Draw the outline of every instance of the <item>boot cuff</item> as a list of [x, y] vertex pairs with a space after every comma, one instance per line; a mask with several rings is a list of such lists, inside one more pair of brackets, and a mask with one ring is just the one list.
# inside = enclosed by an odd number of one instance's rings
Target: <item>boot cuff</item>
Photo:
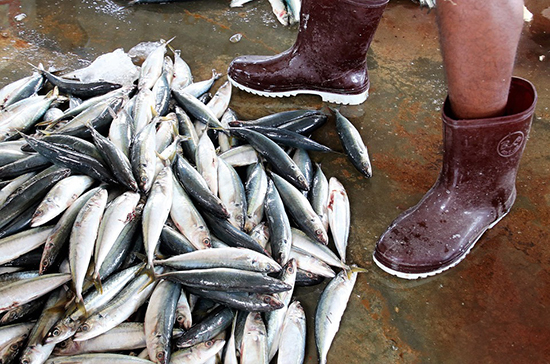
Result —
[[509, 94], [504, 116], [500, 116], [496, 117], [479, 119], [469, 119], [463, 120], [455, 119], [450, 107], [448, 96], [444, 103], [442, 114], [443, 121], [448, 125], [454, 127], [477, 127], [485, 125], [487, 126], [514, 121], [525, 120], [533, 115], [537, 99], [537, 94], [534, 85], [526, 79], [517, 77], [513, 77], [511, 82]]

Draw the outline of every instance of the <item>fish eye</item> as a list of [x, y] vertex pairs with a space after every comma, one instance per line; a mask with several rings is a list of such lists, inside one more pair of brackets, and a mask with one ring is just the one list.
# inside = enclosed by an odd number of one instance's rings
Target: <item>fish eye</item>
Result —
[[210, 340], [205, 342], [205, 346], [209, 348], [210, 347], [213, 345], [213, 341]]
[[59, 328], [56, 327], [52, 332], [52, 336], [59, 336], [61, 332], [60, 332]]
[[90, 328], [91, 327], [87, 324], [83, 324], [80, 328], [83, 330], [81, 331], [87, 332]]
[[20, 346], [16, 343], [10, 345], [10, 350], [14, 351], [18, 349], [19, 347]]
[[158, 352], [156, 356], [157, 358], [157, 359], [162, 361], [164, 358], [164, 354], [163, 352], [159, 352], [159, 354]]
[[271, 297], [269, 296], [265, 296], [264, 298], [264, 302], [266, 303], [270, 303], [271, 301]]
[[184, 317], [182, 315], [178, 315], [176, 319], [176, 321], [180, 323], [184, 321]]

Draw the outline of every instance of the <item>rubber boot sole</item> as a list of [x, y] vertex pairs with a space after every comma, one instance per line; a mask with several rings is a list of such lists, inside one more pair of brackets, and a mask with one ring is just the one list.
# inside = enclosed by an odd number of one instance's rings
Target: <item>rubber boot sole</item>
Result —
[[301, 94], [310, 95], [316, 95], [321, 97], [324, 102], [348, 105], [358, 105], [364, 102], [367, 98], [369, 89], [359, 94], [347, 95], [335, 93], [304, 89], [281, 92], [269, 92], [254, 90], [239, 83], [228, 77], [232, 85], [246, 92], [265, 97], [287, 97], [296, 96]]

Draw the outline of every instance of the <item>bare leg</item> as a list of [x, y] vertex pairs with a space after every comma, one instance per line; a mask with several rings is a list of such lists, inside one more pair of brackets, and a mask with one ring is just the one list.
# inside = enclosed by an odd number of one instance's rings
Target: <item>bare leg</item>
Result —
[[502, 115], [506, 104], [516, 52], [522, 27], [523, 0], [438, 0], [437, 7], [441, 46], [448, 86], [449, 99], [453, 113], [457, 119], [467, 119], [482, 118]]

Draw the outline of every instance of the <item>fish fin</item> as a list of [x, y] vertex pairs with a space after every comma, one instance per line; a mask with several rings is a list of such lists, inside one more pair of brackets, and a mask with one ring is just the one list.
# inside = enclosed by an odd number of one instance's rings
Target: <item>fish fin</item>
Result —
[[81, 297], [76, 297], [75, 299], [75, 303], [78, 311], [82, 312], [85, 316], [87, 313], [87, 311], [83, 301]]
[[98, 272], [95, 276], [94, 274], [93, 282], [94, 286], [99, 293], [102, 294], [103, 294], [103, 289], [100, 276]]
[[173, 41], [176, 37], [175, 35], [174, 37], [173, 37], [167, 41], [165, 41], [162, 39], [161, 38], [161, 43], [162, 43], [166, 46]]
[[164, 167], [170, 166], [171, 164], [170, 159], [168, 158], [163, 157], [161, 154], [156, 151], [155, 150], [156, 155], [161, 161]]
[[145, 254], [138, 252], [134, 252], [135, 257], [136, 257], [143, 262], [147, 262], [147, 256]]
[[27, 62], [30, 66], [36, 70], [41, 73], [44, 72], [46, 72], [42, 64], [43, 63], [39, 63], [38, 67], [33, 64], [29, 62]]
[[151, 110], [153, 118], [157, 117], [158, 116], [158, 112], [156, 111], [154, 106], [152, 104], [151, 109]]
[[345, 268], [346, 274], [348, 279], [351, 279], [351, 275], [354, 273], [362, 273], [369, 272], [369, 270], [365, 268], [354, 266], [347, 266], [347, 268]]

